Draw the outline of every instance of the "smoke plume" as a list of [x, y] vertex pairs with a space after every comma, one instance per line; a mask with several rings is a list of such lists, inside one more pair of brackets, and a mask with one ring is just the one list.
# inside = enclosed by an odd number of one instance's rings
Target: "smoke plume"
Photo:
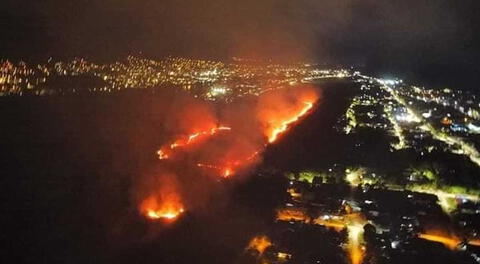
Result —
[[206, 203], [214, 192], [219, 180], [229, 180], [249, 175], [249, 171], [262, 159], [262, 154], [269, 144], [276, 144], [294, 125], [311, 112], [320, 97], [318, 90], [310, 86], [304, 86], [268, 92], [257, 97], [226, 104], [215, 104], [189, 97], [175, 98], [170, 104], [164, 126], [170, 138], [158, 148], [159, 169], [145, 179], [139, 179], [143, 184], [137, 184], [138, 188], [135, 193], [140, 194], [138, 198], [140, 213], [151, 219], [167, 218], [174, 219], [185, 211], [198, 207], [202, 207], [202, 203]]

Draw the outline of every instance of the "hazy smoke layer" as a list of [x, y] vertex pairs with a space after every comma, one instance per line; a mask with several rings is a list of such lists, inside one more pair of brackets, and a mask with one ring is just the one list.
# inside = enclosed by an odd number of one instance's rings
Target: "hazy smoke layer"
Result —
[[257, 98], [252, 98], [224, 105], [218, 105], [188, 97], [175, 98], [167, 111], [168, 116], [164, 123], [165, 129], [172, 137], [160, 147], [158, 153], [159, 160], [158, 167], [148, 175], [139, 178], [135, 193], [140, 213], [151, 219], [165, 218], [174, 219], [186, 210], [203, 206], [215, 190], [218, 180], [226, 180], [237, 179], [247, 175], [249, 170], [261, 160], [263, 151], [270, 144], [275, 144], [293, 126], [309, 113], [320, 98], [319, 91], [310, 85], [291, 89], [284, 89], [264, 94]]

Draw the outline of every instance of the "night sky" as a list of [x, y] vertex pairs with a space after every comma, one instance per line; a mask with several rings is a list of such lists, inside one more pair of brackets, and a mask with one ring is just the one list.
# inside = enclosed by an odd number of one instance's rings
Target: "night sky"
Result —
[[331, 64], [354, 65], [372, 73], [382, 76], [394, 75], [428, 85], [476, 90], [480, 79], [480, 36], [480, 2], [476, 0], [397, 0], [389, 1], [367, 0], [144, 0], [57, 0], [31, 1], [3, 0], [0, 9], [0, 57], [28, 61], [42, 60], [52, 56], [58, 59], [80, 56], [95, 61], [109, 61], [121, 59], [130, 54], [139, 54], [151, 58], [161, 58], [169, 55], [216, 59], [227, 59], [233, 56], [261, 59], [318, 61]]

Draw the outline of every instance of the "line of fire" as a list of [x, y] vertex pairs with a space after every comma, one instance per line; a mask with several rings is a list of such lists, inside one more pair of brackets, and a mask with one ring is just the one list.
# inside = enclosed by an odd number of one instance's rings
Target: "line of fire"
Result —
[[[213, 125], [202, 130], [194, 129], [189, 133], [179, 135], [172, 141], [162, 146], [157, 152], [159, 162], [185, 162], [176, 158], [185, 151], [193, 153], [207, 151], [211, 148], [210, 142], [223, 136], [228, 143], [214, 145], [223, 152], [222, 158], [215, 162], [193, 159], [193, 165], [221, 179], [228, 179], [235, 176], [237, 172], [250, 168], [260, 159], [263, 152], [269, 145], [274, 144], [293, 127], [314, 110], [314, 106], [319, 98], [315, 91], [307, 87], [304, 92], [288, 92], [278, 91], [271, 94], [262, 95], [265, 99], [260, 97], [256, 108], [258, 112], [253, 123], [259, 126], [264, 142], [253, 149], [239, 153], [231, 150], [243, 148], [235, 140], [249, 137], [236, 131], [234, 127], [227, 123], [221, 123], [221, 125]], [[139, 204], [140, 211], [147, 219], [154, 220], [160, 219], [173, 221], [183, 214], [187, 209], [178, 190], [182, 186], [174, 186], [173, 181], [160, 181], [156, 192], [152, 193]], [[226, 136], [234, 135], [230, 138]]]
[[[471, 192], [453, 194], [433, 188], [419, 187], [411, 183], [403, 184], [380, 180], [378, 175], [367, 168], [338, 164], [334, 164], [326, 171], [303, 171], [289, 172], [278, 170], [271, 175], [282, 179], [284, 199], [274, 213], [263, 231], [246, 240], [244, 253], [245, 263], [345, 263], [356, 264], [379, 263], [404, 263], [405, 259], [426, 260], [432, 254], [444, 260], [466, 261], [461, 263], [480, 263], [480, 235], [475, 221], [458, 217], [468, 215], [478, 216], [478, 209], [472, 211], [461, 207], [473, 203], [473, 208], [478, 205], [478, 196]], [[162, 164], [179, 164], [187, 160], [190, 166], [214, 179], [221, 184], [232, 181], [260, 163], [267, 149], [277, 147], [283, 138], [315, 112], [321, 97], [307, 89], [307, 93], [284, 94], [280, 91], [258, 97], [258, 104], [249, 106], [254, 110], [251, 130], [258, 132], [261, 142], [252, 144], [243, 130], [231, 119], [222, 119], [220, 115], [211, 114], [209, 125], [201, 125], [201, 129], [192, 127], [171, 137], [157, 150], [158, 162]], [[139, 206], [141, 215], [154, 224], [160, 221], [171, 223], [181, 218], [187, 220], [189, 210], [195, 210], [182, 195], [181, 174], [173, 173], [157, 182], [153, 191], [144, 197]], [[421, 172], [425, 177], [435, 178], [431, 173]], [[393, 134], [401, 141], [401, 132]], [[455, 210], [461, 210], [462, 214], [454, 214]], [[397, 144], [391, 148], [398, 151]], [[345, 131], [350, 134], [353, 128]], [[386, 113], [385, 118], [392, 118]]]

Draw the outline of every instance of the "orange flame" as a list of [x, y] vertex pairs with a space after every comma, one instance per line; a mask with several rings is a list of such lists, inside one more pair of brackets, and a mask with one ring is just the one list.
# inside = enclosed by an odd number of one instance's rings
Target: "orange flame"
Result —
[[169, 157], [169, 155], [164, 152], [165, 151], [161, 149], [157, 151], [157, 153], [159, 157], [159, 159], [168, 159]]
[[217, 170], [221, 172], [221, 176], [225, 178], [227, 178], [231, 176], [234, 173], [232, 169], [228, 167], [223, 167], [207, 164], [197, 163], [198, 168], [199, 167], [202, 167]]
[[203, 138], [214, 135], [221, 131], [230, 131], [231, 129], [230, 127], [224, 126], [219, 126], [206, 131], [204, 131], [196, 132], [189, 135], [180, 139], [178, 139], [169, 145], [164, 146], [159, 150], [157, 152], [158, 157], [162, 160], [165, 159], [169, 159], [174, 149], [188, 145], [198, 142], [201, 138]]
[[232, 170], [229, 168], [225, 168], [223, 174], [224, 177], [227, 178], [232, 174]]
[[268, 137], [268, 142], [271, 143], [275, 142], [280, 134], [284, 133], [289, 127], [291, 124], [296, 122], [302, 117], [308, 113], [313, 107], [313, 102], [307, 101], [303, 103], [306, 105], [298, 112], [296, 113], [291, 117], [285, 120], [281, 121], [279, 125], [275, 127], [273, 127]]
[[143, 201], [140, 206], [141, 210], [146, 217], [150, 219], [158, 219], [162, 218], [167, 219], [174, 219], [184, 212], [184, 209], [182, 204], [177, 197], [173, 196], [169, 196], [168, 198], [163, 201], [159, 201], [156, 197], [152, 195]]
[[235, 168], [239, 169], [237, 168], [244, 166], [248, 164], [260, 153], [259, 151], [255, 151], [254, 153], [250, 155], [246, 158], [242, 160], [238, 160], [231, 162], [227, 162], [227, 165], [221, 166], [214, 165], [201, 163], [197, 163], [197, 166], [200, 167], [218, 170], [223, 178], [228, 178], [234, 174], [235, 174]]
[[171, 220], [176, 218], [185, 211], [184, 207], [179, 193], [177, 189], [177, 184], [174, 177], [167, 176], [161, 176], [162, 181], [160, 187], [158, 191], [150, 195], [140, 203], [139, 209], [141, 213], [150, 219], [167, 219]]
[[266, 249], [272, 245], [272, 243], [267, 236], [256, 236], [250, 241], [247, 247], [247, 249], [257, 250], [256, 251], [260, 254], [258, 255], [262, 255]]

